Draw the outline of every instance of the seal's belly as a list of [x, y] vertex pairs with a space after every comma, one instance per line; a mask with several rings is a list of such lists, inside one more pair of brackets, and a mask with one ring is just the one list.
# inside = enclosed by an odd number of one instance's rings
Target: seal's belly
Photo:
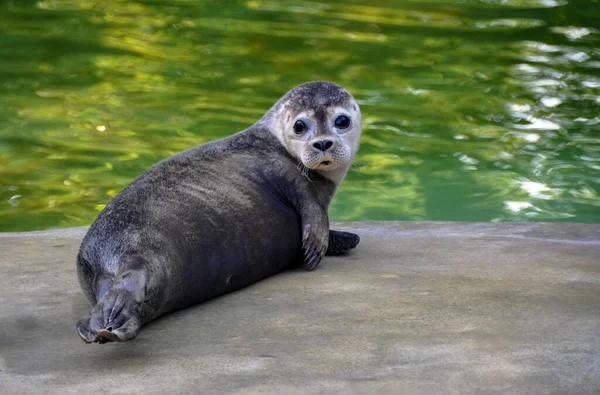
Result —
[[177, 166], [177, 162], [167, 161], [152, 169], [115, 197], [93, 224], [82, 249], [85, 258], [99, 267], [99, 271], [116, 275], [121, 257], [133, 253], [142, 255], [151, 265], [153, 269], [165, 276], [164, 287], [164, 299], [155, 302], [159, 306], [159, 315], [174, 310], [183, 308], [243, 287], [301, 263], [303, 254], [301, 248], [301, 220], [295, 209], [281, 193], [279, 186], [283, 181], [272, 175], [259, 177], [250, 165], [246, 165], [238, 158], [235, 171], [223, 162], [205, 163], [203, 167]]
[[177, 276], [175, 283], [180, 284], [174, 308], [182, 308], [246, 286], [298, 264], [302, 262], [301, 239], [301, 225], [299, 216], [291, 205], [266, 188], [249, 183], [227, 184], [227, 191], [218, 195], [219, 188], [206, 188], [182, 185], [188, 191], [185, 198], [179, 193], [179, 200], [170, 202], [169, 212], [173, 215], [169, 233], [174, 247], [180, 251], [181, 262], [175, 266], [180, 269], [173, 272], [173, 276]]

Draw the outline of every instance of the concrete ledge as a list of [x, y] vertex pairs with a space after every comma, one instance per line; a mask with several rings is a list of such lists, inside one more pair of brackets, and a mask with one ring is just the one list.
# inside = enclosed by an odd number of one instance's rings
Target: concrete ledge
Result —
[[0, 393], [278, 393], [369, 393], [464, 394], [549, 393], [600, 394], [600, 225], [507, 223], [360, 222], [337, 224], [337, 228], [355, 230], [363, 239], [357, 250], [345, 257], [328, 257], [317, 272], [289, 271], [219, 299], [167, 316], [145, 327], [137, 339], [127, 344], [85, 345], [73, 331], [73, 325], [89, 307], [76, 280], [75, 255], [87, 228], [0, 234]]

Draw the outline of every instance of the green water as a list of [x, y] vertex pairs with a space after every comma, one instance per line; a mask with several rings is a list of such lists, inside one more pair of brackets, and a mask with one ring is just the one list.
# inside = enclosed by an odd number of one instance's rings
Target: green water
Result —
[[600, 222], [600, 4], [596, 1], [538, 0], [325, 1], [75, 0], [3, 0], [0, 4], [0, 231], [13, 231], [89, 225], [105, 204], [137, 175], [156, 162], [183, 149], [237, 132], [252, 124], [287, 90], [304, 81], [326, 79], [350, 89], [360, 102], [364, 119], [362, 146], [354, 166], [330, 208], [332, 220], [412, 220]]

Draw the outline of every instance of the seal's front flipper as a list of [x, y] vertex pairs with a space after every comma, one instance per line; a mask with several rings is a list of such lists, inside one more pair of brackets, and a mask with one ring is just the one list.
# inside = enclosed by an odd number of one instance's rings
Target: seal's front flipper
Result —
[[313, 270], [319, 265], [327, 250], [329, 239], [329, 228], [328, 209], [331, 198], [335, 191], [335, 184], [316, 173], [311, 175], [318, 181], [313, 180], [309, 177], [297, 177], [291, 185], [287, 185], [282, 191], [289, 202], [291, 202], [299, 215], [301, 220], [302, 240], [302, 248], [304, 255], [304, 267], [309, 271]]
[[327, 225], [316, 226], [313, 229], [312, 224], [308, 223], [304, 226], [303, 237], [303, 247], [305, 259], [304, 264], [305, 268], [310, 271], [314, 270], [320, 263], [327, 250], [328, 236]]
[[344, 254], [353, 249], [358, 245], [360, 241], [360, 237], [356, 234], [348, 232], [329, 230], [329, 241], [327, 250], [325, 255], [340, 255]]
[[329, 238], [329, 223], [326, 203], [318, 200], [318, 192], [309, 185], [304, 192], [306, 194], [299, 205], [299, 210], [302, 222], [302, 246], [304, 254], [304, 266], [307, 270], [312, 271], [319, 265], [327, 250]]
[[111, 287], [103, 295], [93, 309], [80, 320], [76, 326], [77, 334], [87, 343], [95, 342], [102, 343], [117, 341], [126, 341], [135, 338], [138, 334], [142, 325], [141, 318], [142, 306], [146, 292], [147, 278], [146, 273], [145, 260], [137, 256], [127, 258], [121, 263], [119, 273]]

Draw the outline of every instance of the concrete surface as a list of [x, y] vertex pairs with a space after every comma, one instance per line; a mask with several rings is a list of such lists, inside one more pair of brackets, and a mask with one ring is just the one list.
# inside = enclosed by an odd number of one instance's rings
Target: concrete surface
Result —
[[542, 394], [600, 394], [600, 225], [551, 224], [391, 223], [345, 223], [337, 228], [354, 230], [363, 237], [358, 249], [346, 257], [328, 258], [317, 272], [289, 271], [243, 290], [163, 318], [144, 327], [138, 339], [126, 344], [86, 345], [76, 335], [72, 326], [89, 307], [76, 282], [75, 255], [85, 228], [55, 231], [0, 235], [0, 393], [182, 393], [305, 394], [316, 393], [491, 394], [525, 393]]

